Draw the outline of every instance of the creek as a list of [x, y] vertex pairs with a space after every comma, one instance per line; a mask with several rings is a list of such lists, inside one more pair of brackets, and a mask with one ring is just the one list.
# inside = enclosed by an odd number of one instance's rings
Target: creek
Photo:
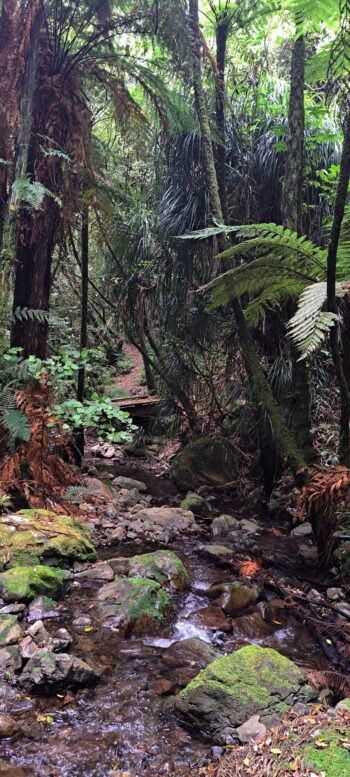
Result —
[[[172, 595], [176, 608], [176, 618], [155, 634], [125, 639], [115, 630], [104, 628], [94, 618], [91, 629], [76, 628], [73, 622], [77, 617], [91, 613], [98, 585], [95, 581], [74, 582], [68, 595], [59, 603], [59, 618], [44, 621], [47, 628], [65, 626], [72, 636], [74, 654], [103, 668], [102, 678], [95, 687], [51, 696], [18, 697], [14, 691], [8, 705], [8, 713], [25, 722], [25, 734], [11, 741], [1, 740], [0, 756], [23, 769], [25, 775], [36, 777], [109, 777], [126, 774], [131, 777], [172, 774], [185, 777], [211, 758], [211, 745], [182, 728], [170, 712], [168, 689], [179, 690], [193, 675], [193, 663], [179, 650], [169, 663], [169, 649], [177, 642], [196, 636], [222, 653], [252, 642], [275, 648], [305, 668], [324, 666], [325, 659], [311, 633], [289, 613], [267, 624], [260, 616], [257, 608], [229, 622], [219, 607], [213, 606], [206, 593], [212, 583], [233, 578], [227, 565], [219, 565], [203, 552], [203, 546], [214, 541], [210, 535], [208, 520], [203, 520], [201, 537], [180, 537], [167, 546], [178, 554], [188, 569], [192, 586], [189, 591]], [[274, 571], [290, 582], [297, 566], [291, 537], [271, 534], [271, 524], [264, 517], [247, 515], [261, 521], [262, 531], [253, 541], [259, 548], [260, 557], [269, 559]], [[170, 480], [155, 477], [146, 471], [127, 471], [119, 465], [112, 472], [138, 478], [146, 482], [155, 504], [173, 503], [177, 492]], [[100, 558], [139, 553], [157, 548], [126, 543], [100, 549]], [[243, 506], [235, 504], [231, 497], [221, 496], [211, 502], [211, 514], [244, 512]], [[294, 577], [295, 586], [301, 582]], [[225, 546], [231, 542], [225, 537]]]

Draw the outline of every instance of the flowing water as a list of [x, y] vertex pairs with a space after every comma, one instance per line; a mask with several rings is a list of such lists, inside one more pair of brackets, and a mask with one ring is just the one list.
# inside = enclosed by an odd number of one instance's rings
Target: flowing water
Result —
[[[233, 632], [213, 627], [213, 607], [205, 592], [214, 581], [233, 578], [228, 568], [220, 568], [199, 551], [199, 546], [212, 539], [208, 533], [199, 539], [184, 537], [169, 546], [182, 558], [190, 574], [191, 591], [174, 595], [177, 618], [158, 633], [142, 638], [122, 639], [118, 632], [102, 627], [93, 619], [92, 631], [80, 633], [73, 625], [74, 618], [91, 614], [98, 583], [74, 584], [70, 592], [61, 603], [59, 620], [44, 622], [49, 631], [64, 625], [74, 638], [73, 653], [103, 668], [102, 679], [96, 687], [49, 697], [14, 697], [9, 703], [7, 711], [25, 723], [26, 734], [13, 741], [1, 740], [0, 756], [23, 768], [25, 775], [39, 777], [109, 777], [126, 773], [131, 776], [190, 775], [192, 768], [205, 763], [210, 756], [210, 745], [179, 726], [169, 707], [169, 697], [159, 695], [161, 681], [178, 688], [194, 675], [191, 665], [186, 666], [180, 649], [178, 663], [168, 660], [170, 646], [189, 637], [198, 637], [222, 653], [252, 642], [276, 648], [303, 666], [312, 667], [320, 663], [319, 650], [310, 633], [291, 616], [258, 630], [260, 621], [249, 616], [233, 621]], [[176, 491], [170, 482], [148, 477], [148, 486], [159, 503], [170, 502]], [[275, 555], [271, 545], [273, 535], [261, 535], [261, 551]], [[102, 557], [121, 555], [121, 547], [116, 547], [103, 550]], [[281, 554], [285, 573], [290, 573], [286, 551]], [[215, 512], [229, 512], [227, 504], [215, 504]], [[122, 546], [122, 555], [135, 554], [135, 547]], [[145, 473], [132, 471], [129, 475], [146, 480]], [[137, 553], [151, 549], [137, 546]], [[216, 608], [220, 619], [224, 621], [220, 608]]]

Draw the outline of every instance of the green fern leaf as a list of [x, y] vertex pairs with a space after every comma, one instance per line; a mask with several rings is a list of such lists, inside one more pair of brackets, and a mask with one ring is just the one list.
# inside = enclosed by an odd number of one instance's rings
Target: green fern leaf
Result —
[[8, 439], [6, 440], [8, 447], [12, 448], [16, 442], [29, 442], [31, 434], [30, 428], [27, 416], [17, 408], [5, 410], [2, 417], [3, 423], [8, 433]]

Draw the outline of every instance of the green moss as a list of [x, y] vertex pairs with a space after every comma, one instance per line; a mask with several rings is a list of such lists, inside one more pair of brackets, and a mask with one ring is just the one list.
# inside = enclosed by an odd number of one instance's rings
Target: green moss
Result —
[[[21, 636], [21, 629], [17, 621], [17, 616], [12, 614], [0, 614], [0, 646], [6, 645], [9, 642], [16, 642]], [[11, 633], [13, 634], [13, 638], [10, 637]]]
[[19, 566], [11, 568], [0, 575], [0, 590], [1, 594], [6, 601], [29, 601], [41, 594], [52, 596], [60, 595], [64, 591], [64, 586], [68, 578], [68, 573], [62, 570], [42, 565], [37, 565], [33, 567], [27, 566]]
[[204, 506], [205, 503], [203, 498], [199, 495], [195, 493], [188, 493], [186, 497], [181, 501], [180, 507], [184, 510], [190, 510], [190, 511], [194, 510], [199, 509]]
[[185, 589], [189, 583], [189, 578], [187, 570], [179, 557], [173, 551], [162, 550], [152, 553], [148, 553], [135, 556], [130, 558], [129, 565], [130, 575], [134, 578], [150, 579], [154, 580], [161, 585], [165, 583], [169, 582], [172, 587], [180, 590]]
[[343, 733], [334, 731], [330, 729], [321, 730], [317, 736], [317, 741], [321, 741], [328, 745], [320, 750], [315, 743], [308, 743], [301, 749], [300, 754], [305, 761], [318, 773], [323, 773], [328, 777], [348, 777], [350, 773], [350, 753], [344, 748], [341, 745], [342, 740], [348, 739], [348, 733], [345, 727]]
[[130, 590], [130, 595], [129, 600], [124, 602], [127, 606], [130, 621], [134, 622], [144, 618], [160, 621], [164, 620], [164, 611], [171, 606], [171, 600], [168, 594], [162, 589], [158, 583], [152, 580], [136, 578], [128, 578], [132, 586]]
[[334, 555], [337, 560], [339, 564], [342, 578], [346, 581], [350, 581], [350, 542], [341, 542], [336, 550]]
[[69, 516], [61, 516], [47, 510], [39, 510], [29, 509], [3, 517], [0, 521], [0, 544], [6, 548], [10, 558], [10, 566], [24, 565], [28, 566], [37, 564], [44, 560], [49, 563], [58, 564], [75, 560], [86, 561], [95, 560], [96, 554], [87, 531], [80, 522]]
[[263, 648], [257, 645], [251, 645], [240, 649], [229, 655], [218, 658], [196, 676], [180, 693], [180, 697], [185, 699], [191, 692], [203, 687], [216, 693], [230, 695], [243, 704], [253, 702], [260, 709], [271, 705], [271, 697], [275, 695], [274, 708], [283, 711], [287, 708], [283, 701], [279, 700], [279, 694], [284, 698], [295, 689], [298, 684], [303, 682], [303, 675], [300, 669], [291, 661], [270, 648]]

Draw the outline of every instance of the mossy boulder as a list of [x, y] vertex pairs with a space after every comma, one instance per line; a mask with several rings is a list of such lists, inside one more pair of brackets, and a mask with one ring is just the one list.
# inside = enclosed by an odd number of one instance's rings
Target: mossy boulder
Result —
[[51, 511], [40, 509], [29, 509], [20, 511], [14, 514], [3, 516], [0, 520], [0, 545], [5, 548], [10, 560], [9, 566], [24, 565], [33, 565], [43, 562], [50, 564], [63, 566], [75, 560], [84, 561], [93, 561], [96, 557], [96, 553], [91, 542], [89, 534], [83, 524], [73, 517], [58, 515]]
[[98, 674], [90, 665], [78, 658], [65, 653], [55, 653], [45, 650], [38, 650], [34, 657], [29, 660], [20, 676], [18, 681], [21, 686], [31, 691], [36, 690], [56, 690], [61, 687], [81, 687], [91, 685], [97, 682], [99, 678]]
[[155, 552], [143, 554], [130, 558], [129, 563], [128, 573], [130, 577], [137, 578], [151, 579], [163, 586], [168, 584], [170, 588], [177, 590], [185, 590], [189, 585], [189, 578], [187, 570], [179, 557], [174, 552], [166, 550], [160, 550]]
[[174, 709], [181, 722], [188, 727], [194, 728], [217, 743], [225, 743], [237, 727], [254, 715], [258, 714], [262, 722], [267, 724], [285, 713], [297, 701], [305, 702], [317, 696], [307, 684], [303, 672], [294, 663], [274, 650], [256, 645], [250, 645], [213, 661], [192, 680], [180, 693], [174, 703]]
[[0, 647], [13, 644], [19, 641], [23, 634], [22, 629], [17, 620], [17, 616], [13, 614], [0, 614]]
[[172, 604], [169, 596], [156, 581], [147, 579], [127, 577], [120, 577], [100, 589], [97, 596], [96, 610], [104, 625], [119, 628], [128, 636], [132, 634], [141, 634], [154, 629], [164, 624], [172, 612]]
[[174, 459], [172, 465], [172, 475], [179, 488], [185, 490], [194, 490], [201, 485], [206, 485], [214, 487], [221, 486], [234, 480], [237, 472], [237, 458], [235, 450], [229, 441], [223, 438], [202, 437], [186, 446]]
[[[342, 746], [342, 741], [348, 741], [348, 731], [344, 725], [344, 731], [335, 731], [332, 727], [321, 729], [317, 733], [316, 741], [305, 744], [301, 749], [299, 754], [302, 758], [302, 762], [318, 774], [328, 777], [349, 777], [350, 771], [350, 754], [348, 750]], [[321, 741], [322, 746], [318, 745]]]
[[222, 608], [227, 615], [234, 615], [238, 612], [256, 603], [261, 595], [261, 591], [256, 585], [244, 583], [242, 580], [234, 580], [236, 581], [214, 584], [209, 588], [208, 595], [215, 600]]
[[181, 509], [185, 510], [189, 510], [193, 512], [199, 511], [205, 509], [205, 500], [200, 495], [193, 492], [189, 492], [186, 497], [182, 500], [180, 505]]
[[41, 565], [32, 566], [20, 566], [14, 567], [0, 574], [0, 594], [6, 602], [19, 601], [28, 602], [42, 594], [55, 597], [61, 595], [69, 578], [69, 573], [60, 569]]

